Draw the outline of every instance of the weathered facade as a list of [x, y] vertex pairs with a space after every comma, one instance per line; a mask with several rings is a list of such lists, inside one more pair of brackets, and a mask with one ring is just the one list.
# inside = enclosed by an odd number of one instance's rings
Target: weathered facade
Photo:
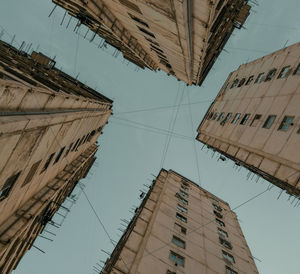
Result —
[[186, 178], [171, 170], [167, 171], [162, 169], [146, 195], [124, 233], [101, 272], [103, 274], [113, 273], [166, 274], [182, 273], [193, 274], [203, 273], [236, 274], [254, 274], [258, 272], [251, 254], [238, 222], [236, 214], [232, 211], [227, 203], [220, 199]]
[[96, 141], [108, 119], [111, 113], [112, 101], [59, 70], [55, 68], [55, 62], [40, 53], [33, 52], [30, 56], [22, 52], [1, 41], [0, 46], [0, 190], [0, 273], [9, 273], [15, 268], [24, 254], [32, 245], [35, 239], [52, 217], [66, 198], [72, 191], [79, 180], [85, 176], [95, 160], [95, 154], [98, 148]]
[[83, 24], [102, 37], [110, 44], [122, 52], [124, 57], [142, 68], [146, 67], [152, 70], [162, 69], [170, 75], [174, 75], [178, 79], [190, 84], [201, 85], [212, 66], [235, 28], [241, 28], [249, 14], [250, 7], [247, 0], [218, 0], [214, 1], [202, 0], [171, 0], [165, 1], [155, 0], [54, 0], [52, 1], [67, 10], [73, 16], [78, 19], [78, 25]]
[[211, 148], [221, 153], [236, 162], [237, 165], [242, 165], [291, 194], [300, 197], [300, 90], [300, 43], [297, 43], [256, 60], [242, 65], [235, 71], [230, 74], [215, 100], [210, 107], [199, 127], [197, 139]]

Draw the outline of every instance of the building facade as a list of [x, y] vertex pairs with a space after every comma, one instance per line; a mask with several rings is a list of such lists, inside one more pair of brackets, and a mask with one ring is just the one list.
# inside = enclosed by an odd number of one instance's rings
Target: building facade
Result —
[[190, 85], [201, 85], [212, 66], [235, 28], [241, 28], [249, 14], [250, 7], [247, 0], [186, 0], [182, 1], [174, 0], [163, 1], [159, 0], [100, 0], [96, 1], [78, 0], [53, 0], [53, 2], [67, 10], [71, 15], [78, 19], [78, 25], [83, 24], [103, 38], [110, 44], [122, 52], [124, 57], [142, 68], [146, 67], [155, 71], [159, 69], [165, 71], [168, 75], [172, 75]]
[[254, 274], [258, 272], [252, 256], [238, 222], [236, 214], [231, 210], [228, 204], [191, 181], [175, 172], [162, 169], [141, 204], [136, 210], [134, 216], [101, 272], [103, 274], [131, 273], [148, 274], [172, 274], [177, 273], [196, 274], [200, 273], [219, 274]]
[[297, 43], [256, 60], [242, 65], [235, 71], [230, 74], [215, 100], [210, 107], [199, 127], [197, 139], [211, 148], [221, 153], [236, 162], [237, 165], [242, 165], [294, 196], [300, 197], [300, 105], [300, 43]]
[[38, 234], [42, 232], [46, 225], [77, 184], [79, 180], [85, 176], [95, 160], [95, 154], [98, 148], [96, 141], [108, 119], [111, 113], [112, 101], [59, 70], [55, 68], [55, 62], [40, 53], [33, 52], [30, 56], [24, 52], [18, 50], [1, 41], [0, 46], [0, 191], [0, 273], [9, 273], [15, 268], [24, 254], [32, 245]]

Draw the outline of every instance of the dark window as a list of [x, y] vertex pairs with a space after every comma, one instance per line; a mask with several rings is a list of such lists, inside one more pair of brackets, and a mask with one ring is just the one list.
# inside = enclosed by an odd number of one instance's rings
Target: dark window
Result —
[[226, 266], [226, 274], [237, 274], [239, 273], [235, 271], [230, 268], [231, 267]]
[[254, 79], [254, 75], [253, 75], [249, 77], [245, 85], [249, 85]]
[[[151, 49], [157, 52], [164, 53], [163, 50], [162, 50], [154, 45], [151, 45]], [[165, 58], [167, 57], [165, 55], [161, 55]]]
[[234, 118], [231, 123], [234, 124], [236, 124], [239, 119], [241, 115], [241, 113], [236, 113], [234, 117]]
[[235, 79], [232, 84], [231, 87], [232, 88], [236, 87], [238, 85], [239, 81], [238, 79]]
[[120, 3], [128, 8], [133, 10], [141, 14], [142, 14], [142, 13], [139, 8], [138, 6], [131, 2], [127, 0], [119, 0]]
[[157, 46], [159, 46], [159, 43], [155, 41], [148, 37], [144, 36], [145, 39], [149, 42]]
[[222, 254], [224, 259], [227, 260], [232, 263], [235, 263], [235, 261], [234, 257], [230, 254], [223, 250], [222, 249]]
[[183, 257], [172, 251], [170, 251], [170, 260], [176, 264], [174, 265], [184, 266], [184, 257]]
[[287, 77], [290, 71], [291, 66], [287, 66], [283, 67], [279, 74], [277, 78], [283, 78]]
[[40, 173], [44, 172], [48, 167], [51, 161], [55, 154], [56, 153], [52, 153], [49, 157], [45, 163], [44, 167], [43, 168]]
[[41, 160], [37, 162], [32, 165], [22, 185], [22, 187], [29, 183], [31, 181], [35, 174], [41, 162]]
[[188, 201], [183, 198], [178, 194], [177, 196], [180, 202], [181, 201], [183, 204], [188, 205]]
[[300, 62], [294, 72], [294, 76], [296, 74], [300, 74]]
[[148, 28], [149, 28], [149, 26], [146, 22], [139, 18], [129, 13], [130, 17], [135, 21], [139, 23]]
[[285, 116], [280, 125], [278, 129], [279, 130], [285, 131], [288, 130], [289, 127], [293, 125], [293, 121], [295, 117], [293, 116]]
[[244, 78], [242, 78], [239, 83], [238, 86], [239, 87], [240, 87], [245, 83], [246, 79]]
[[92, 137], [96, 134], [96, 131], [94, 130], [92, 131], [90, 132], [92, 133], [90, 133], [88, 138], [87, 141], [91, 141]]
[[232, 113], [228, 113], [225, 118], [222, 122], [223, 123], [225, 123], [229, 121], [232, 115]]
[[260, 73], [257, 78], [256, 77], [255, 83], [259, 83], [263, 81], [264, 73]]
[[9, 194], [14, 185], [21, 173], [22, 172], [18, 172], [18, 173], [8, 178], [5, 182], [0, 191], [0, 201], [3, 200], [8, 197]]
[[78, 139], [77, 140], [72, 149], [73, 152], [77, 147], [80, 140], [80, 138]]
[[175, 223], [175, 230], [182, 233], [182, 234], [186, 234], [186, 230], [187, 231], [185, 227], [184, 227], [179, 224]]
[[148, 35], [154, 38], [155, 38], [155, 35], [147, 30], [141, 27], [137, 26], [139, 30]]
[[53, 164], [56, 164], [60, 159], [65, 149], [65, 147], [61, 148], [61, 149], [58, 154]]
[[189, 197], [189, 194], [181, 190], [179, 192], [181, 196], [185, 197], [185, 198]]
[[220, 237], [219, 236], [219, 240], [220, 244], [221, 244], [225, 247], [229, 249], [232, 249], [232, 246], [230, 242]]
[[225, 114], [224, 113], [223, 111], [219, 116], [217, 120], [218, 121], [222, 120], [223, 119]]
[[222, 211], [222, 209], [219, 205], [213, 204], [213, 207], [220, 212]]
[[218, 229], [218, 234], [222, 237], [227, 238], [228, 237], [228, 233], [225, 231], [219, 228]]
[[175, 236], [173, 236], [172, 241], [173, 243], [182, 248], [185, 248], [185, 242], [179, 238]]
[[189, 186], [189, 183], [183, 179], [182, 178], [181, 182], [183, 185], [188, 186]]
[[250, 114], [245, 114], [240, 123], [240, 124], [245, 125], [247, 122], [250, 116]]
[[73, 145], [73, 143], [71, 143], [69, 147], [64, 156], [64, 157], [68, 157], [67, 156], [71, 150], [71, 149]]
[[185, 191], [189, 191], [189, 187], [188, 187], [183, 184], [181, 184], [181, 188], [185, 190]]
[[176, 213], [176, 218], [186, 223], [187, 223], [187, 218], [182, 215], [178, 213]]
[[272, 125], [274, 122], [276, 118], [276, 115], [269, 115], [263, 126], [263, 128], [269, 129]]
[[179, 204], [177, 204], [177, 209], [184, 213], [187, 213], [188, 211], [188, 209], [184, 207]]
[[223, 218], [223, 215], [218, 212], [214, 210], [215, 211], [213, 211], [215, 215], [219, 218]]
[[265, 81], [271, 81], [274, 76], [276, 73], [277, 69], [273, 69], [269, 71], [266, 77]]
[[175, 274], [177, 273], [169, 270], [167, 270], [166, 274]]
[[216, 119], [218, 116], [218, 112], [216, 112], [213, 117], [212, 120], [216, 120]]
[[225, 227], [225, 223], [222, 221], [216, 218], [215, 221], [216, 219], [216, 221], [220, 226]]
[[257, 126], [258, 121], [259, 121], [262, 116], [263, 115], [257, 114], [256, 113], [253, 119], [250, 124], [250, 126], [254, 127]]

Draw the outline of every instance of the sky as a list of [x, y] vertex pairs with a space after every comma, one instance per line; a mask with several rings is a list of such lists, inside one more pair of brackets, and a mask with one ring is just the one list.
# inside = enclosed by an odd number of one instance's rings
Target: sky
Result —
[[[85, 186], [85, 191], [101, 220], [112, 238], [117, 241], [122, 233], [117, 228], [122, 228], [120, 219], [131, 219], [131, 207], [139, 205], [140, 190], [146, 190], [145, 184], [150, 184], [161, 168], [172, 169], [199, 184], [206, 189], [227, 202], [234, 208], [269, 187], [269, 183], [261, 179], [256, 183], [256, 177], [247, 180], [248, 171], [243, 168], [235, 171], [233, 161], [218, 161], [218, 155], [209, 151], [199, 142], [194, 142], [196, 130], [208, 108], [230, 72], [237, 69], [239, 65], [300, 41], [300, 0], [271, 0], [259, 1], [259, 6], [254, 4], [251, 13], [246, 22], [245, 29], [235, 31], [201, 87], [190, 87], [161, 71], [156, 73], [149, 70], [137, 70], [136, 66], [123, 60], [122, 56], [113, 57], [114, 49], [110, 47], [102, 49], [97, 47], [101, 38], [96, 38], [92, 44], [82, 37], [86, 32], [86, 27], [81, 27], [79, 35], [74, 32], [75, 20], [71, 20], [70, 27], [66, 28], [67, 20], [60, 26], [64, 11], [60, 8], [55, 9], [50, 19], [48, 16], [54, 6], [50, 0], [0, 0], [0, 31], [3, 40], [10, 41], [16, 35], [13, 45], [17, 47], [24, 41], [33, 48], [55, 58], [58, 67], [110, 98], [114, 100], [113, 115], [104, 129], [104, 133], [99, 139], [100, 146], [96, 162], [86, 179], [81, 181]], [[63, 221], [61, 228], [46, 227], [57, 236], [45, 233], [52, 241], [39, 237], [34, 244], [45, 253], [33, 247], [23, 258], [14, 274], [85, 274], [94, 273], [93, 266], [106, 260], [113, 247], [90, 207], [84, 195], [80, 196], [65, 219], [55, 216], [57, 222]], [[281, 190], [275, 187], [262, 195], [240, 207], [236, 211], [239, 221], [260, 273], [265, 274], [300, 273], [300, 262], [298, 254], [300, 223], [299, 213], [300, 207], [294, 207], [284, 192], [278, 199]], [[172, 136], [166, 154], [164, 149], [168, 139], [165, 133], [170, 127], [172, 118], [176, 116], [177, 108], [166, 107], [177, 105], [182, 94], [182, 99], [174, 126], [174, 132], [188, 137]], [[198, 168], [195, 153], [199, 160]], [[92, 37], [90, 31], [86, 37]]]

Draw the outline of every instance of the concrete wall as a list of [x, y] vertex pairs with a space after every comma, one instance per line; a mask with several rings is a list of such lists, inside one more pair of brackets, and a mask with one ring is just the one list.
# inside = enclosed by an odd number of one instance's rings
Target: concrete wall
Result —
[[[300, 71], [296, 73], [300, 60], [300, 43], [291, 46], [239, 67], [239, 69], [231, 73], [198, 129], [198, 140], [218, 150], [263, 176], [290, 193], [299, 196], [300, 180], [300, 156], [298, 152], [300, 145]], [[265, 123], [270, 115], [277, 116], [270, 128], [265, 128]], [[293, 117], [292, 123], [281, 129], [285, 116]], [[248, 121], [244, 124], [240, 124], [245, 114], [250, 114]], [[277, 70], [270, 80], [266, 78], [272, 69]], [[233, 120], [236, 113], [241, 113], [240, 117], [235, 124]], [[227, 122], [223, 120], [229, 112], [233, 114]], [[264, 73], [261, 81], [255, 83], [260, 73]], [[218, 117], [223, 111], [224, 117], [218, 121]], [[247, 84], [248, 79], [252, 76], [253, 80]], [[259, 119], [254, 119], [255, 115], [261, 115]], [[246, 81], [241, 85], [242, 78]]]
[[[166, 274], [168, 270], [175, 273], [186, 273], [190, 274], [197, 273], [226, 273], [226, 266], [239, 273], [258, 273], [255, 264], [240, 227], [235, 214], [226, 203], [175, 172], [162, 170], [157, 178], [149, 196], [124, 246], [116, 246], [122, 249], [112, 273], [123, 273], [158, 274]], [[188, 191], [189, 197], [184, 198], [188, 201], [188, 205], [181, 203], [176, 195], [181, 189], [182, 180], [188, 183]], [[218, 227], [227, 232], [229, 236], [224, 238], [233, 246], [231, 250], [220, 244]], [[171, 250], [184, 258], [184, 265], [176, 264], [170, 258]], [[224, 222], [225, 228], [218, 225], [214, 211], [213, 203], [221, 208], [219, 219]], [[235, 263], [230, 263], [223, 258], [222, 250], [226, 251], [234, 257]], [[186, 243], [184, 248], [178, 246], [171, 241], [174, 235]], [[187, 222], [183, 222], [176, 217], [176, 212], [187, 218]], [[184, 213], [177, 209], [178, 204], [187, 208], [188, 212]], [[186, 233], [182, 233], [178, 225], [186, 229]], [[109, 273], [104, 269], [103, 273]]]

